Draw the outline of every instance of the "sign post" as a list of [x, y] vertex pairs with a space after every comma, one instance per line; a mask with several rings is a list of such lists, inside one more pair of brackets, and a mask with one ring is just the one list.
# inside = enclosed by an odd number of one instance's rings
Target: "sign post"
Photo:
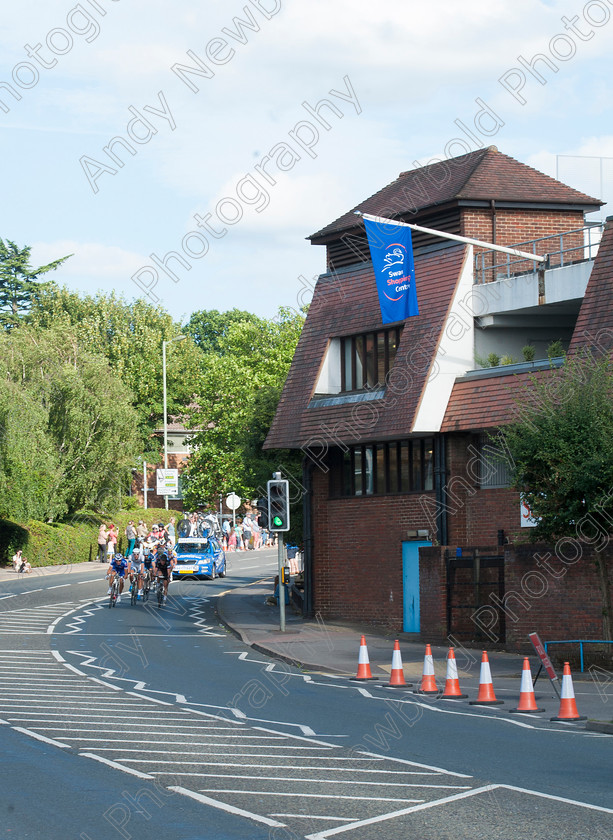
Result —
[[535, 683], [542, 668], [544, 667], [548, 675], [554, 689], [559, 699], [560, 695], [557, 684], [559, 680], [548, 656], [544, 646], [537, 633], [534, 632], [529, 634], [529, 638], [535, 650], [541, 661], [541, 665], [537, 674], [534, 680]]
[[235, 519], [236, 515], [236, 511], [240, 506], [242, 500], [238, 495], [232, 492], [226, 498], [225, 502], [228, 509], [232, 510], [233, 520], [233, 526], [234, 528], [236, 523]]

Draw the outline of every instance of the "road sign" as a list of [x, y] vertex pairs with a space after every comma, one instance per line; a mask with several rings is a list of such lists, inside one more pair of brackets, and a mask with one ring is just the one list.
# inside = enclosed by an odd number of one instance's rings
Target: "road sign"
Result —
[[[556, 683], [558, 679], [554, 668], [542, 642], [536, 632], [528, 634], [529, 638], [535, 650], [541, 661], [541, 667], [544, 667], [557, 694], [559, 694]], [[534, 681], [535, 682], [538, 677], [538, 673]]]
[[228, 509], [233, 511], [237, 510], [240, 506], [242, 500], [239, 496], [234, 493], [230, 493], [226, 498], [225, 502]]
[[156, 469], [157, 495], [178, 495], [178, 469]]

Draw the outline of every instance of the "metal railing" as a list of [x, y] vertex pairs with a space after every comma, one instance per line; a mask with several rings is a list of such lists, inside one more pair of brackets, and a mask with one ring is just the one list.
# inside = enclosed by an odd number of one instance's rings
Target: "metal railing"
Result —
[[586, 644], [601, 644], [612, 645], [613, 641], [609, 640], [588, 640], [570, 639], [572, 640], [549, 641], [543, 643], [546, 653], [548, 650], [548, 646], [558, 644], [579, 644], [580, 662], [580, 670], [582, 674], [584, 671], [584, 653], [583, 646]]
[[[593, 260], [596, 256], [604, 228], [604, 222], [596, 222], [580, 228], [530, 240], [514, 244], [512, 247], [533, 253], [537, 256], [548, 256], [546, 268], [559, 267], [566, 265]], [[474, 284], [482, 284], [498, 280], [508, 279], [514, 276], [537, 272], [542, 263], [506, 255], [502, 260], [499, 252], [490, 249], [477, 252], [474, 257]]]

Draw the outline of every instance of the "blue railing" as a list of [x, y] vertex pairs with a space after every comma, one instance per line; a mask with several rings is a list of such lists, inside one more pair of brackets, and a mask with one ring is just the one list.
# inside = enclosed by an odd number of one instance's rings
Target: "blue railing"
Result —
[[586, 644], [605, 644], [612, 645], [613, 641], [609, 640], [584, 640], [575, 639], [571, 640], [549, 641], [543, 643], [546, 653], [548, 650], [548, 646], [556, 644], [579, 644], [580, 660], [580, 669], [582, 674], [584, 671], [584, 655], [583, 646]]

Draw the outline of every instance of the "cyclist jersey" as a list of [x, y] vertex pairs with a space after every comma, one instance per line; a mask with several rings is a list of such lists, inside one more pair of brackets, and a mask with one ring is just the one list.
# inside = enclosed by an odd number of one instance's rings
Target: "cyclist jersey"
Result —
[[128, 561], [124, 557], [120, 555], [116, 555], [111, 562], [112, 569], [123, 576], [128, 568]]
[[164, 576], [167, 576], [170, 565], [170, 561], [167, 555], [163, 554], [159, 554], [155, 559], [157, 571]]
[[142, 562], [146, 570], [150, 570], [152, 568], [153, 560], [153, 556], [149, 554], [145, 556], [142, 560]]

